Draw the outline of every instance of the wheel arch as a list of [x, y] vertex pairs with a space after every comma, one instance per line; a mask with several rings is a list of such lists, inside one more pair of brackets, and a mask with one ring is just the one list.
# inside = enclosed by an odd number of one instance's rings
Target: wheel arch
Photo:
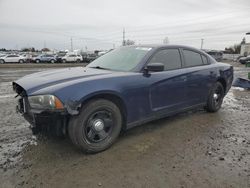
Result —
[[122, 97], [117, 94], [110, 92], [107, 92], [103, 93], [96, 93], [96, 94], [85, 97], [81, 102], [81, 107], [82, 107], [89, 102], [93, 100], [100, 99], [105, 99], [110, 101], [117, 105], [121, 112], [122, 120], [122, 130], [124, 130], [126, 129], [127, 117], [127, 110], [126, 105]]
[[226, 93], [227, 89], [227, 84], [225, 79], [221, 77], [220, 76], [217, 80], [218, 83], [219, 81], [222, 85], [224, 89], [224, 95]]

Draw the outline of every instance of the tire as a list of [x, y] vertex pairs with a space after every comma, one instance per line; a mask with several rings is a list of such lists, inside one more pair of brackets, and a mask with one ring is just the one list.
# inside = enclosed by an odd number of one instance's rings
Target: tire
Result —
[[62, 63], [67, 63], [66, 59], [64, 59], [63, 58]]
[[82, 60], [78, 59], [77, 58], [76, 63], [80, 63], [81, 61]]
[[87, 153], [96, 153], [105, 150], [111, 146], [119, 136], [122, 126], [122, 118], [120, 110], [114, 103], [108, 100], [102, 99], [97, 99], [89, 102], [83, 106], [78, 116], [74, 116], [70, 118], [68, 129], [69, 136], [74, 145], [76, 145], [78, 148]]
[[24, 63], [24, 60], [20, 59], [22, 60], [19, 60], [19, 63], [22, 63], [20, 64]]
[[52, 59], [51, 61], [50, 59], [50, 63], [54, 64], [55, 62], [56, 61]]
[[36, 63], [40, 63], [40, 60], [38, 59], [35, 60]]
[[211, 91], [208, 97], [207, 104], [205, 108], [208, 112], [217, 112], [221, 107], [225, 93], [223, 85], [219, 82], [216, 82], [212, 89], [211, 90]]
[[0, 59], [0, 64], [4, 64], [6, 62], [2, 59]]

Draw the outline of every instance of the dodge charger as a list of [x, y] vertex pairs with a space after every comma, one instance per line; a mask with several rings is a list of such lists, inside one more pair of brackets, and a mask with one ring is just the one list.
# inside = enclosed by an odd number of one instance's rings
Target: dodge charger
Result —
[[25, 76], [17, 81], [13, 82], [13, 88], [18, 97], [17, 111], [23, 115], [25, 119], [29, 122], [34, 133], [40, 132], [44, 130], [55, 133], [58, 135], [68, 135], [74, 145], [83, 151], [90, 153], [94, 153], [102, 151], [110, 147], [118, 137], [121, 132], [135, 126], [157, 119], [166, 117], [181, 112], [195, 108], [203, 108], [209, 112], [215, 112], [220, 109], [224, 98], [231, 86], [233, 78], [233, 69], [230, 65], [217, 62], [211, 56], [200, 50], [191, 47], [176, 45], [142, 45], [138, 46], [126, 46], [111, 51], [95, 60], [85, 67], [81, 67], [58, 69], [40, 72]]

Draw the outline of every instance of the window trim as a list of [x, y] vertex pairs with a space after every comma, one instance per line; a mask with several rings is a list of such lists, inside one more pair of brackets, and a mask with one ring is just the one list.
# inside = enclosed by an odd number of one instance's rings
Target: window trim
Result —
[[161, 48], [160, 48], [153, 52], [147, 60], [143, 67], [143, 69], [149, 64], [151, 60], [154, 56], [156, 54], [160, 51], [165, 50], [171, 49], [178, 50], [180, 56], [181, 66], [180, 68], [171, 69], [167, 70], [164, 70], [160, 72], [151, 72], [154, 73], [159, 73], [168, 71], [172, 71], [181, 69], [185, 68], [184, 65], [183, 57], [182, 56], [181, 49], [177, 47], [163, 47]]
[[[196, 67], [210, 65], [210, 62], [206, 55], [203, 54], [198, 51], [194, 50], [195, 49], [182, 48], [180, 49], [182, 54], [183, 58], [184, 65], [183, 68], [187, 68]], [[184, 50], [189, 51], [196, 53], [198, 53], [200, 55], [202, 62], [202, 64], [200, 65], [187, 66], [186, 64], [186, 60], [184, 54]], [[208, 64], [206, 64], [203, 62], [202, 55], [203, 55], [207, 58], [208, 62]]]
[[205, 56], [204, 57], [206, 58], [207, 62], [206, 64], [203, 60], [203, 57], [202, 60], [204, 65], [209, 65], [210, 64], [209, 60], [207, 56], [203, 54], [201, 54], [201, 57]]

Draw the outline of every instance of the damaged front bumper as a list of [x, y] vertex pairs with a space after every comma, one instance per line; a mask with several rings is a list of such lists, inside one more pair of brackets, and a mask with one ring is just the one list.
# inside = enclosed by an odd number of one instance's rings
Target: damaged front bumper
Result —
[[18, 103], [16, 107], [16, 111], [21, 114], [22, 114], [25, 119], [30, 123], [32, 132], [35, 134], [42, 133], [40, 132], [46, 133], [44, 132], [51, 134], [59, 136], [65, 135], [66, 133], [69, 116], [65, 110], [49, 111], [45, 111], [33, 109], [31, 109], [26, 96], [20, 96], [19, 100], [18, 98]]

